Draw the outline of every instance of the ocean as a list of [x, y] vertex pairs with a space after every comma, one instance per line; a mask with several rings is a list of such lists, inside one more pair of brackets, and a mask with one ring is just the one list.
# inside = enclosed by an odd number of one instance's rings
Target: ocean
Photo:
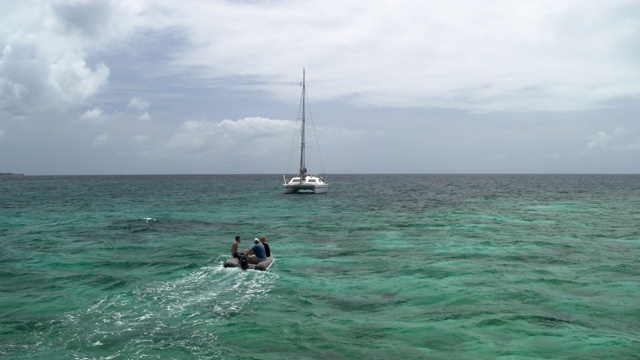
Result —
[[[282, 195], [280, 175], [168, 175], [164, 176], [42, 176], [0, 177], [0, 359], [583, 359], [640, 359], [640, 175], [329, 175], [330, 193], [319, 195]], [[236, 234], [242, 237], [241, 247], [251, 244], [254, 237], [266, 236], [276, 260], [268, 272], [222, 268]]]

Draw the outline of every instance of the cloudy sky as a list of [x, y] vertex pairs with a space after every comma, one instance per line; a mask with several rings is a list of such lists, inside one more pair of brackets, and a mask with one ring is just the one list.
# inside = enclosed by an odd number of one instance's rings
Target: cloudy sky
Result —
[[321, 154], [324, 172], [346, 173], [640, 173], [640, 2], [636, 0], [502, 0], [396, 0], [96, 1], [0, 1], [0, 172], [17, 172], [33, 175], [133, 174], [281, 174], [293, 168], [288, 167], [301, 90], [302, 68], [306, 69], [307, 91], [318, 142], [312, 149]]

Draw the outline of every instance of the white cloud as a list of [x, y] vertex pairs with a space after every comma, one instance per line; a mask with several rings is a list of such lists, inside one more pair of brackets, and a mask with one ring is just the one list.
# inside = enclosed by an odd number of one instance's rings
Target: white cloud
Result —
[[[101, 52], [125, 42], [142, 24], [140, 16], [144, 7], [140, 2], [29, 1], [4, 3], [0, 16], [0, 108], [17, 116], [71, 108], [80, 106], [107, 87], [110, 70], [100, 59]], [[151, 16], [144, 21], [154, 22]], [[144, 25], [145, 30], [154, 27]]]
[[589, 139], [588, 146], [590, 148], [599, 147], [603, 147], [605, 146], [607, 142], [611, 141], [612, 138], [613, 140], [613, 135], [612, 135], [601, 131], [597, 133], [589, 136], [588, 139]]
[[616, 128], [613, 133], [607, 133], [603, 131], [599, 131], [598, 133], [588, 136], [587, 139], [589, 140], [587, 144], [588, 148], [602, 147], [606, 147], [610, 143], [616, 139], [622, 137], [626, 132], [626, 130], [621, 128]]
[[266, 80], [263, 89], [290, 98], [288, 82], [297, 80], [298, 75], [290, 70], [306, 66], [316, 81], [315, 97], [322, 99], [345, 97], [364, 106], [431, 107], [447, 107], [478, 111], [565, 111], [591, 109], [617, 97], [636, 96], [640, 90], [640, 72], [638, 55], [627, 49], [636, 43], [640, 24], [633, 16], [633, 9], [640, 5], [631, 1], [606, 2], [556, 1], [517, 2], [509, 1], [384, 1], [359, 1], [255, 2], [250, 4], [221, 2], [195, 4], [196, 10], [177, 3], [165, 3], [189, 39], [191, 47], [182, 50], [172, 58], [176, 66], [204, 70], [200, 75], [216, 77], [244, 75]]
[[104, 133], [99, 135], [92, 141], [91, 147], [101, 147], [110, 144], [112, 140], [111, 139], [110, 135], [108, 133]]
[[50, 74], [49, 79], [51, 88], [63, 103], [74, 105], [83, 104], [85, 100], [97, 93], [106, 86], [109, 75], [109, 69], [103, 64], [98, 64], [95, 70], [90, 69], [87, 65], [84, 59], [84, 54], [78, 51], [74, 53], [68, 53], [64, 54], [49, 66]]
[[79, 119], [83, 122], [89, 122], [97, 124], [101, 124], [107, 121], [107, 117], [106, 116], [101, 108], [94, 108], [85, 112]]
[[29, 31], [23, 29], [0, 40], [0, 44], [4, 44], [0, 61], [0, 110], [4, 109], [18, 115], [63, 109], [82, 105], [88, 99], [96, 94], [106, 86], [109, 74], [109, 70], [102, 62], [90, 67], [85, 60], [86, 54], [69, 40], [65, 40], [62, 36], [51, 38], [50, 34], [43, 33], [45, 29], [33, 29]]
[[612, 132], [608, 133], [603, 131], [600, 131], [587, 137], [588, 142], [587, 145], [588, 149], [601, 148], [610, 148], [615, 150], [630, 151], [635, 151], [640, 150], [640, 137], [633, 132], [623, 128], [617, 128]]
[[249, 146], [257, 141], [265, 141], [266, 138], [275, 137], [282, 138], [283, 135], [290, 134], [293, 130], [294, 122], [285, 120], [275, 120], [257, 117], [234, 120], [225, 119], [220, 122], [214, 122], [202, 120], [198, 121], [188, 121], [184, 123], [180, 132], [176, 134], [169, 140], [169, 148], [199, 149], [203, 150], [216, 149], [230, 149], [227, 151], [241, 151], [245, 147], [244, 142]]
[[129, 108], [133, 108], [141, 112], [146, 110], [150, 107], [150, 103], [147, 101], [139, 97], [133, 97], [130, 101], [128, 105]]
[[[254, 157], [269, 154], [287, 154], [292, 144], [293, 135], [296, 129], [296, 122], [289, 120], [281, 120], [258, 117], [251, 117], [235, 120], [227, 119], [217, 122], [203, 120], [197, 121], [188, 121], [183, 124], [181, 130], [170, 138], [166, 147], [171, 151], [181, 151], [185, 153], [202, 153], [213, 154], [219, 158], [227, 156], [237, 156], [241, 155]], [[356, 139], [361, 137], [363, 133], [342, 128], [332, 127], [320, 127], [315, 130], [321, 135], [321, 143], [326, 144], [342, 139]], [[314, 142], [309, 133], [308, 145], [312, 146]]]
[[141, 114], [138, 116], [138, 120], [143, 121], [150, 121], [151, 119], [151, 117], [149, 113], [145, 111], [145, 112]]
[[[319, 100], [340, 98], [365, 106], [420, 107], [446, 107], [478, 112], [495, 111], [567, 111], [597, 108], [616, 98], [637, 95], [640, 91], [640, 55], [634, 50], [640, 27], [636, 17], [640, 4], [632, 0], [597, 2], [543, 0], [525, 3], [506, 0], [480, 1], [427, 1], [400, 0], [344, 1], [340, 0], [231, 2], [219, 0], [189, 3], [170, 1], [85, 2], [61, 1], [15, 4], [0, 19], [0, 44], [4, 44], [0, 70], [0, 106], [17, 114], [62, 106], [79, 106], [106, 87], [111, 70], [99, 60], [101, 52], [109, 49], [131, 47], [131, 52], [145, 39], [154, 39], [170, 32], [181, 39], [181, 46], [167, 47], [155, 64], [170, 58], [170, 67], [162, 68], [166, 73], [189, 72], [202, 79], [244, 76], [254, 79], [253, 86], [283, 98], [290, 99], [292, 81], [299, 81], [298, 70], [306, 66], [315, 82], [314, 96]], [[142, 112], [148, 109], [149, 101], [134, 97], [128, 105]]]
[[151, 116], [147, 110], [150, 106], [150, 102], [147, 101], [141, 98], [136, 96], [131, 99], [127, 107], [132, 108], [136, 110], [140, 113], [137, 118], [138, 120], [143, 121], [151, 121]]

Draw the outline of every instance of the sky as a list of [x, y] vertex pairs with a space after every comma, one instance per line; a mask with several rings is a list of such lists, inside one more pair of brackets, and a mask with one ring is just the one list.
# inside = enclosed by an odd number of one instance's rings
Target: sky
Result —
[[0, 0], [0, 171], [32, 175], [185, 174], [281, 174], [295, 172], [296, 132], [303, 68], [316, 142], [307, 150], [312, 156], [307, 166], [310, 172], [333, 174], [418, 173], [564, 173], [640, 173], [640, 1], [634, 0], [454, 0], [395, 0], [95, 1], [26, 1]]

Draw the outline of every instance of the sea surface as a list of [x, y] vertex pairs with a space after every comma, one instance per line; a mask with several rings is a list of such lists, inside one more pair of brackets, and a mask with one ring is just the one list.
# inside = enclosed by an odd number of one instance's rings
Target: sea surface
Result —
[[[640, 175], [330, 175], [330, 192], [322, 195], [283, 195], [278, 175], [177, 176], [44, 176], [0, 177], [0, 359], [630, 359], [640, 359]], [[256, 237], [265, 235], [277, 260], [267, 272], [222, 268], [235, 235], [242, 235], [241, 247]]]

